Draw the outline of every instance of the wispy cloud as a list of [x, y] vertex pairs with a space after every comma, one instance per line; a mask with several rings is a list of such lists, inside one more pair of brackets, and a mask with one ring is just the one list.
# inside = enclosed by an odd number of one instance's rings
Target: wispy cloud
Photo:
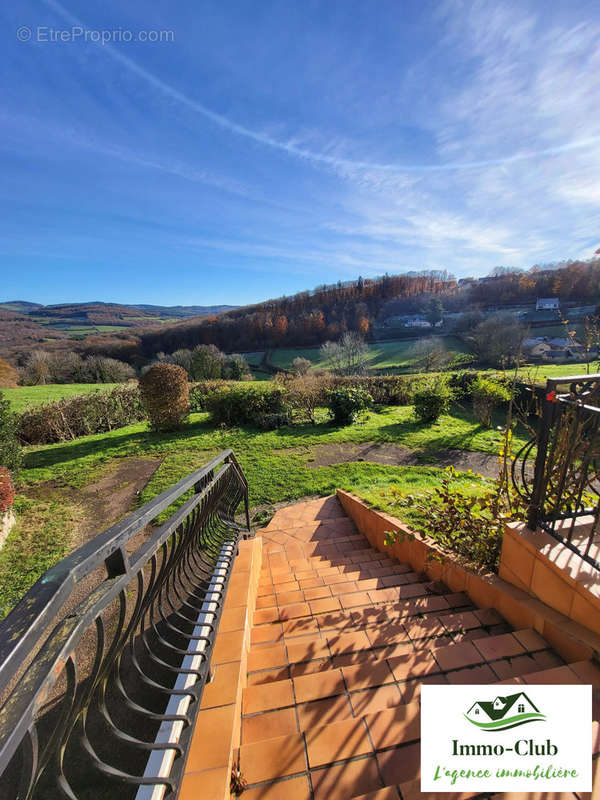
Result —
[[[17, 231], [13, 251], [37, 264], [44, 252], [75, 262], [78, 255], [118, 264], [114, 272], [120, 280], [123, 263], [176, 263], [196, 280], [259, 297], [341, 278], [417, 268], [446, 267], [460, 275], [485, 272], [498, 263], [519, 266], [594, 252], [600, 229], [600, 9], [577, 0], [560, 8], [532, 0], [449, 0], [436, 4], [436, 13], [383, 0], [363, 23], [310, 3], [298, 20], [276, 8], [244, 16], [245, 4], [207, 3], [201, 15], [191, 0], [168, 8], [178, 39], [171, 52], [112, 44], [59, 47], [13, 45], [10, 67], [16, 89], [1, 113], [4, 187], [0, 190], [4, 227]], [[149, 12], [140, 0], [121, 8], [114, 1], [87, 7], [83, 21], [61, 0], [42, 0], [53, 25], [95, 25], [99, 19], [135, 24]], [[227, 285], [227, 269], [252, 271], [248, 286]], [[198, 30], [216, 41], [198, 46]], [[152, 11], [164, 25], [166, 5]], [[290, 46], [281, 46], [272, 34], [277, 31]]]
[[[600, 135], [589, 136], [550, 146], [503, 155], [498, 157], [424, 164], [379, 163], [366, 160], [357, 160], [322, 152], [315, 152], [299, 145], [295, 136], [290, 136], [286, 142], [260, 131], [253, 130], [218, 113], [169, 84], [111, 45], [97, 45], [111, 57], [164, 95], [201, 115], [216, 125], [234, 134], [248, 138], [267, 147], [273, 148], [307, 161], [340, 169], [388, 171], [393, 172], [439, 172], [473, 169], [495, 165], [508, 164], [555, 155], [573, 150], [589, 148], [600, 142]], [[56, 0], [42, 0], [45, 4], [70, 23], [78, 26], [89, 27]], [[515, 31], [512, 36], [505, 32], [503, 36], [510, 41], [520, 41], [521, 35], [527, 31], [529, 26], [521, 24]], [[485, 40], [492, 39], [494, 29], [486, 30]], [[330, 142], [331, 148], [336, 145]]]

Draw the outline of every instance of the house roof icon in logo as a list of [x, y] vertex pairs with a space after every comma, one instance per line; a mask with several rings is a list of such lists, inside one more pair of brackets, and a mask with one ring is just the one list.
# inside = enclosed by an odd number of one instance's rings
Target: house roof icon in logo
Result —
[[515, 694], [504, 696], [500, 695], [495, 697], [493, 701], [475, 701], [466, 713], [465, 716], [470, 722], [484, 730], [502, 730], [529, 722], [545, 719], [545, 715], [541, 713], [528, 696], [523, 691]]

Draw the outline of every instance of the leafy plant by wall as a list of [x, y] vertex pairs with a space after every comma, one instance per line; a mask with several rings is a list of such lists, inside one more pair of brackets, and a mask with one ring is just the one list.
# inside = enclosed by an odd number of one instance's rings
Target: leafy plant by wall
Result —
[[150, 368], [139, 381], [141, 400], [149, 419], [151, 428], [157, 431], [167, 431], [179, 429], [189, 414], [190, 406], [188, 378], [185, 369], [174, 364], [160, 363]]
[[500, 494], [498, 481], [490, 488], [475, 496], [454, 486], [455, 472], [451, 466], [443, 477], [440, 487], [419, 496], [405, 495], [396, 490], [392, 492], [396, 505], [406, 510], [410, 518], [410, 524], [418, 533], [431, 537], [442, 549], [456, 554], [469, 565], [488, 571], [497, 571], [501, 548], [504, 524], [506, 520], [505, 503]]

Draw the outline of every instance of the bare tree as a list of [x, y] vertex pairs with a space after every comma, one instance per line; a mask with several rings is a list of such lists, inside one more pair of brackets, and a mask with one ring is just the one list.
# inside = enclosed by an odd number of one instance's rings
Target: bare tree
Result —
[[292, 362], [292, 369], [294, 373], [298, 376], [303, 376], [307, 374], [310, 369], [312, 365], [308, 359], [300, 357], [295, 357]]
[[297, 412], [299, 419], [315, 424], [316, 420], [316, 409], [325, 402], [326, 391], [331, 385], [331, 378], [309, 374], [302, 376], [298, 376], [285, 383], [288, 393], [288, 399], [293, 409]]
[[368, 349], [362, 337], [354, 332], [346, 332], [341, 338], [339, 342], [326, 342], [321, 348], [321, 354], [324, 361], [329, 365], [334, 373], [341, 375], [357, 375], [366, 372], [368, 360]]
[[449, 359], [445, 346], [440, 338], [432, 336], [418, 340], [412, 349], [412, 355], [417, 365], [425, 372], [437, 371], [443, 369], [447, 364]]
[[31, 352], [26, 361], [24, 372], [24, 382], [29, 385], [43, 385], [51, 381], [51, 370], [50, 365], [51, 361], [50, 354], [45, 351], [40, 350], [36, 350]]

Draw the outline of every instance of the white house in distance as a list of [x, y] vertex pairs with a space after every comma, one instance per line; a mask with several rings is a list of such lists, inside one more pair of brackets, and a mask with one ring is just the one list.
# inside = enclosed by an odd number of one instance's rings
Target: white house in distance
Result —
[[554, 297], [555, 298], [538, 298], [536, 302], [536, 311], [560, 310], [559, 309], [560, 306], [558, 298]]

